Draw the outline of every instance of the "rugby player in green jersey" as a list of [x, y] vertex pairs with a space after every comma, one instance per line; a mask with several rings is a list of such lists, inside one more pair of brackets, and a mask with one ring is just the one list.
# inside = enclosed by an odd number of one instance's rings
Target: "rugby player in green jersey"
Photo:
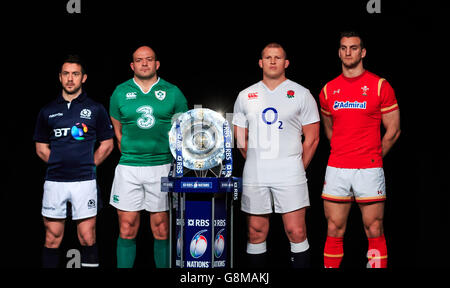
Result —
[[157, 74], [160, 64], [153, 49], [147, 46], [141, 46], [133, 54], [131, 68], [134, 72], [133, 78], [117, 86], [110, 99], [110, 114], [121, 155], [120, 161], [116, 168], [110, 199], [110, 204], [117, 209], [120, 229], [120, 233], [117, 243], [117, 268], [133, 268], [136, 252], [136, 236], [140, 225], [140, 210], [150, 211], [150, 224], [154, 239], [154, 260], [157, 268], [164, 268], [169, 267], [169, 244], [168, 233], [169, 229], [168, 202], [168, 194], [160, 191], [161, 177], [167, 176], [173, 159], [169, 148], [168, 133], [177, 114], [187, 112], [187, 102], [182, 92], [175, 86], [158, 77]]

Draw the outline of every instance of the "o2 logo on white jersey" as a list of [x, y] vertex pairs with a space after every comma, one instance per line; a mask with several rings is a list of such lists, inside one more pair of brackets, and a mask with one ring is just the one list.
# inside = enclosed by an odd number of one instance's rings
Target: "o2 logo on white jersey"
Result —
[[[278, 111], [273, 107], [268, 107], [264, 109], [262, 113], [262, 119], [265, 124], [270, 125], [277, 123], [278, 117]], [[280, 121], [278, 121], [278, 129], [283, 129], [283, 123], [280, 119]]]
[[140, 107], [135, 111], [138, 113], [143, 114], [137, 120], [137, 126], [143, 129], [148, 129], [152, 128], [155, 122], [155, 119], [153, 113], [153, 109], [150, 105], [145, 105]]

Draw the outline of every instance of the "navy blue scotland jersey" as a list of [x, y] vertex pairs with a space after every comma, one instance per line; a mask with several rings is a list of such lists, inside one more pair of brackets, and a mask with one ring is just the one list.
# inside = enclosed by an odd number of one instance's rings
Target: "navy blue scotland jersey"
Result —
[[100, 142], [114, 137], [114, 131], [105, 108], [100, 104], [87, 97], [87, 93], [83, 92], [69, 104], [60, 94], [57, 98], [42, 108], [38, 116], [34, 136], [34, 141], [36, 142], [49, 144], [51, 149], [45, 180], [53, 181], [66, 182], [84, 181], [89, 180], [96, 179], [96, 169], [94, 161], [94, 152], [96, 140]]

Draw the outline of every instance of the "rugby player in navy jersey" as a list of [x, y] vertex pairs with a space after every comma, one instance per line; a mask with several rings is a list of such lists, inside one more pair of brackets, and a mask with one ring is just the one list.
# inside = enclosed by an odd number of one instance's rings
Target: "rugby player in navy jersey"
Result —
[[[86, 81], [87, 77], [79, 56], [70, 55], [63, 61], [59, 75], [59, 79], [63, 88], [61, 94], [54, 100], [42, 108], [38, 116], [34, 136], [36, 144], [36, 153], [48, 166], [45, 178], [42, 206], [42, 212], [45, 229], [45, 242], [42, 255], [42, 266], [48, 268], [59, 266], [60, 253], [59, 248], [63, 238], [65, 221], [67, 214], [67, 202], [71, 203], [71, 211], [72, 219], [76, 221], [78, 238], [82, 247], [81, 256], [81, 267], [99, 267], [95, 228], [98, 203], [96, 177], [96, 167], [104, 161], [113, 149], [113, 140], [114, 132], [108, 114], [103, 106], [89, 98], [82, 88], [82, 84]], [[95, 151], [95, 142], [100, 143]]]

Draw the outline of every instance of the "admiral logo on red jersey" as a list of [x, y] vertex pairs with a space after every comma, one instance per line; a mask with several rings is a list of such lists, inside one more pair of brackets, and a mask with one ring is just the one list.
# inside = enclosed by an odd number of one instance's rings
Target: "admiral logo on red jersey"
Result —
[[333, 107], [334, 110], [345, 109], [366, 109], [367, 103], [367, 101], [361, 102], [356, 101], [352, 102], [348, 101], [335, 101]]

